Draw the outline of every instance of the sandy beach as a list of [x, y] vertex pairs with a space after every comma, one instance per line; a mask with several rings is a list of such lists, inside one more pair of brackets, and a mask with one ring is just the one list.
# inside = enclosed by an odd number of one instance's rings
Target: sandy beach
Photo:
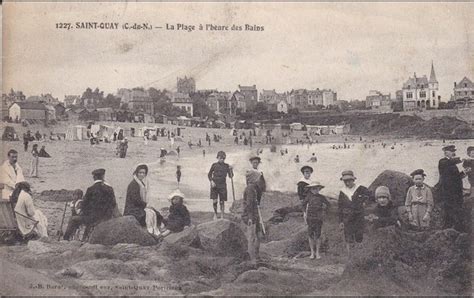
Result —
[[[473, 143], [469, 140], [450, 141], [409, 139], [386, 141], [390, 137], [363, 137], [362, 143], [359, 136], [325, 136], [317, 138], [318, 143], [311, 145], [277, 145], [277, 153], [270, 152], [270, 145], [265, 145], [263, 137], [255, 137], [253, 147], [233, 144], [234, 139], [230, 129], [214, 129], [185, 127], [182, 142], [176, 141], [173, 149], [166, 137], [160, 138], [156, 141], [149, 140], [147, 145], [141, 137], [130, 137], [127, 157], [123, 159], [115, 155], [116, 144], [102, 142], [98, 145], [91, 146], [88, 140], [80, 141], [52, 141], [38, 142], [39, 146], [45, 145], [52, 158], [40, 158], [39, 178], [29, 178], [31, 152], [24, 152], [22, 141], [10, 142], [2, 142], [4, 156], [9, 149], [16, 149], [19, 153], [19, 162], [28, 181], [32, 183], [34, 192], [39, 193], [45, 190], [78, 189], [85, 191], [92, 182], [91, 171], [97, 168], [106, 168], [106, 180], [114, 189], [120, 210], [123, 210], [127, 185], [132, 180], [132, 173], [138, 163], [146, 163], [150, 169], [148, 178], [151, 184], [152, 204], [159, 209], [168, 205], [167, 196], [179, 186], [176, 179], [176, 166], [181, 165], [182, 176], [179, 188], [186, 195], [189, 208], [194, 211], [211, 211], [211, 205], [209, 201], [209, 185], [207, 174], [210, 167], [216, 160], [216, 152], [223, 149], [227, 154], [226, 162], [234, 167], [234, 176], [235, 200], [241, 198], [245, 184], [245, 171], [249, 168], [248, 157], [256, 153], [258, 148], [263, 148], [261, 170], [266, 178], [268, 191], [295, 192], [295, 185], [301, 175], [299, 170], [302, 165], [311, 164], [315, 170], [313, 177], [327, 187], [321, 193], [335, 198], [341, 185], [339, 174], [346, 169], [353, 169], [361, 185], [368, 185], [383, 170], [393, 170], [408, 173], [418, 168], [423, 168], [427, 174], [426, 181], [429, 185], [434, 185], [438, 180], [437, 162], [442, 156], [441, 146], [454, 143], [458, 149], [458, 155], [464, 158], [466, 148]], [[28, 129], [35, 133], [38, 129], [41, 133], [61, 133], [66, 131], [68, 123], [62, 123], [51, 127], [15, 127], [19, 136]], [[170, 150], [180, 147], [181, 151], [180, 156], [167, 156], [165, 162], [159, 161], [160, 147]], [[222, 140], [209, 146], [205, 142], [205, 133], [222, 135]], [[195, 144], [201, 139], [203, 146], [190, 149], [187, 144], [189, 139]], [[143, 124], [115, 123], [122, 127], [126, 125], [142, 128]], [[315, 163], [308, 162], [313, 152], [319, 160]], [[231, 190], [231, 182], [228, 178], [229, 201], [233, 200]], [[343, 147], [344, 142], [351, 147], [347, 149], [333, 149], [334, 145]], [[281, 148], [288, 150], [288, 154], [280, 155]], [[296, 155], [300, 157], [300, 163], [293, 162]], [[299, 132], [292, 135], [293, 139], [298, 137]], [[178, 127], [166, 125], [170, 130]], [[207, 153], [203, 157], [203, 149]], [[159, 128], [164, 125], [156, 124]], [[385, 142], [387, 147], [381, 146]]]

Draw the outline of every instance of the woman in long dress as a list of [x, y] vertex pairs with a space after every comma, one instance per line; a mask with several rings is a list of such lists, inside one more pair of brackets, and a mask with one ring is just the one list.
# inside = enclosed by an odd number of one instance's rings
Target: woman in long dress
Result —
[[[16, 216], [18, 227], [22, 235], [26, 236], [33, 232], [40, 238], [44, 237], [48, 237], [47, 227], [48, 223], [47, 219], [41, 211], [41, 210], [35, 208], [32, 196], [31, 188], [28, 182], [20, 182], [16, 184], [15, 190], [12, 196], [14, 196], [13, 201], [15, 205], [14, 210], [17, 213]], [[38, 224], [34, 226], [36, 220]]]
[[32, 154], [31, 167], [30, 176], [36, 178], [38, 177], [38, 171], [39, 159], [38, 144], [34, 144], [31, 152]]
[[127, 190], [125, 206], [124, 212], [124, 216], [129, 215], [134, 216], [141, 225], [147, 228], [148, 232], [157, 236], [161, 235], [158, 227], [161, 223], [163, 218], [160, 213], [148, 205], [149, 199], [149, 185], [147, 180], [148, 168], [145, 164], [138, 165], [133, 174], [133, 179], [128, 186]]

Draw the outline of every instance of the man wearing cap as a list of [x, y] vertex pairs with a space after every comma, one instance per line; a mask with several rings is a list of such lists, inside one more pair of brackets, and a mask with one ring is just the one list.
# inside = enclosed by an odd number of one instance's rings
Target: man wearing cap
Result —
[[261, 174], [257, 171], [253, 170], [248, 170], [246, 174], [246, 181], [247, 185], [244, 191], [243, 198], [243, 208], [242, 219], [243, 223], [247, 225], [247, 230], [248, 252], [251, 262], [256, 263], [259, 257], [259, 249], [261, 233], [260, 220], [258, 209], [259, 202], [258, 200], [258, 196], [264, 188], [264, 182], [261, 178]]
[[[114, 193], [113, 188], [104, 182], [105, 169], [97, 169], [92, 172], [94, 181], [93, 185], [87, 189], [82, 202], [81, 214], [76, 216], [71, 217], [64, 235], [64, 240], [70, 240], [71, 237], [80, 225], [84, 224], [88, 226], [107, 220], [113, 217], [114, 211], [117, 206]], [[87, 238], [87, 228], [84, 237]]]
[[363, 241], [364, 221], [364, 204], [371, 196], [370, 192], [366, 187], [358, 185], [355, 182], [356, 178], [351, 170], [342, 171], [342, 177], [340, 178], [344, 183], [344, 187], [341, 189], [338, 200], [338, 210], [340, 226], [344, 231], [344, 236], [345, 238], [347, 251], [350, 253], [350, 246], [355, 242], [359, 243]]
[[449, 145], [442, 148], [443, 149], [445, 157], [440, 160], [438, 165], [439, 173], [439, 182], [441, 199], [444, 204], [445, 220], [445, 228], [459, 228], [459, 221], [458, 219], [460, 215], [463, 203], [463, 184], [462, 180], [466, 175], [458, 170], [457, 164], [462, 162], [460, 158], [456, 156], [456, 149], [454, 145]]

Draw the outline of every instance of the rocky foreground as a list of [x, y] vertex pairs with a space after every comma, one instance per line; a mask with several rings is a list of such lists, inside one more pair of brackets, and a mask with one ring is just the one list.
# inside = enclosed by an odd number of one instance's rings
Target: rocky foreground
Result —
[[[417, 232], [391, 227], [372, 231], [370, 225], [363, 243], [356, 248], [350, 260], [345, 254], [343, 236], [338, 227], [335, 199], [332, 202], [323, 231], [323, 258], [319, 260], [310, 260], [305, 228], [296, 195], [272, 192], [265, 194], [263, 214], [269, 234], [261, 246], [262, 263], [253, 267], [246, 259], [246, 247], [245, 228], [240, 221], [240, 201], [236, 201], [228, 218], [212, 222], [212, 214], [203, 212], [192, 213], [193, 226], [180, 233], [171, 235], [162, 240], [155, 239], [138, 227], [134, 218], [126, 217], [118, 218], [97, 227], [91, 236], [90, 243], [59, 241], [53, 237], [46, 240], [30, 241], [27, 245], [0, 247], [1, 270], [0, 276], [1, 294], [62, 295], [66, 293], [81, 295], [178, 295], [189, 294], [212, 295], [331, 295], [469, 295], [471, 291], [471, 235], [450, 229]], [[404, 188], [408, 187], [403, 174], [394, 172], [384, 172], [374, 181], [371, 190], [379, 184], [387, 184], [395, 195], [395, 201], [399, 200]], [[57, 212], [64, 203], [47, 201], [47, 206]]]

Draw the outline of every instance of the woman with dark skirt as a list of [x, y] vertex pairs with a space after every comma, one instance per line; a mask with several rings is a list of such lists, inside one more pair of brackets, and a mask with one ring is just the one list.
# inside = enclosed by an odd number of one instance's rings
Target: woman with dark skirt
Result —
[[148, 232], [157, 236], [161, 235], [159, 227], [163, 220], [161, 214], [152, 207], [148, 206], [149, 194], [149, 185], [147, 180], [148, 168], [145, 164], [138, 165], [133, 174], [133, 179], [128, 186], [124, 211], [124, 216], [129, 215], [134, 216], [141, 225], [147, 228]]

